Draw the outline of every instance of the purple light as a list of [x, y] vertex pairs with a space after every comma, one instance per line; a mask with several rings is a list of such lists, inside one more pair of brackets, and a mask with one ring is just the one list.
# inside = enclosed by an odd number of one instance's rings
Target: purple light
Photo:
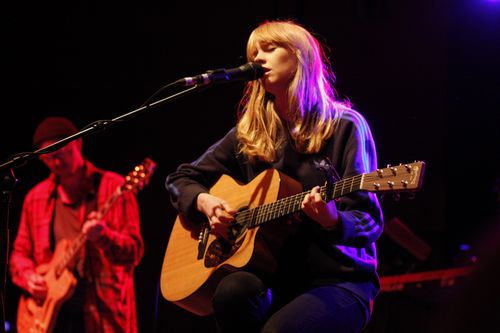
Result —
[[459, 247], [460, 251], [467, 251], [471, 250], [471, 246], [468, 244], [460, 244]]

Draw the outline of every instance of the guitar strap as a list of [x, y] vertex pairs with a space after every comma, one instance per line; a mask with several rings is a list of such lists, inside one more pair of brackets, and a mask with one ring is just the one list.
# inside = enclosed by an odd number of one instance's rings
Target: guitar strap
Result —
[[[97, 309], [97, 314], [99, 321], [100, 332], [103, 333], [104, 331], [102, 315], [102, 306], [99, 299], [96, 287], [94, 268], [91, 256], [87, 256], [86, 260], [85, 260], [88, 266], [88, 270], [90, 275], [90, 282], [88, 286], [92, 289], [93, 295], [96, 303]], [[94, 210], [98, 210], [98, 198], [99, 188], [102, 178], [102, 172], [95, 172], [94, 175], [95, 202]], [[84, 245], [87, 251], [88, 242]], [[91, 212], [89, 211], [87, 214]]]
[[[98, 210], [98, 191], [100, 183], [102, 178], [102, 174], [96, 171], [93, 175], [93, 184], [92, 193], [87, 194], [84, 221], [85, 221], [90, 212]], [[88, 250], [86, 244], [79, 250], [81, 251], [80, 256], [81, 260], [79, 260], [79, 264], [77, 268], [80, 276], [85, 277], [85, 270], [84, 266], [85, 266], [84, 262], [86, 261]]]
[[88, 205], [87, 208], [86, 214], [88, 215], [92, 210], [96, 210], [98, 205], [97, 201], [98, 199], [99, 188], [102, 178], [102, 174], [99, 172], [95, 172], [94, 175], [94, 187], [95, 200], [95, 204], [91, 205]]

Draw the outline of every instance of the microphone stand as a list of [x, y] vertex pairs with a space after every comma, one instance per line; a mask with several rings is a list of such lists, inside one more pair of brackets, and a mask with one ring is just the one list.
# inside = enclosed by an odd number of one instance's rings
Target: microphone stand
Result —
[[[1, 186], [0, 209], [0, 270], [1, 274], [0, 297], [0, 333], [5, 333], [5, 291], [7, 270], [9, 255], [9, 211], [11, 200], [12, 192], [17, 181], [14, 175], [13, 168], [21, 166], [27, 163], [27, 161], [41, 155], [53, 152], [70, 142], [79, 138], [105, 129], [118, 122], [122, 122], [147, 111], [152, 108], [165, 104], [180, 97], [209, 86], [210, 85], [194, 85], [189, 88], [163, 98], [154, 102], [148, 103], [151, 98], [142, 106], [134, 110], [110, 120], [99, 120], [85, 127], [77, 133], [62, 139], [48, 146], [33, 152], [27, 152], [15, 154], [6, 162], [0, 165]], [[177, 81], [165, 86], [155, 93], [152, 97], [156, 96], [159, 92], [171, 86], [176, 84]]]
[[12, 170], [10, 169], [5, 172], [2, 169], [1, 176], [1, 187], [0, 208], [1, 220], [6, 222], [0, 226], [0, 271], [1, 275], [0, 303], [0, 332], [5, 333], [5, 299], [7, 269], [9, 256], [8, 257], [9, 247], [9, 230], [8, 226], [9, 216], [9, 208], [11, 201], [11, 194], [17, 180]]

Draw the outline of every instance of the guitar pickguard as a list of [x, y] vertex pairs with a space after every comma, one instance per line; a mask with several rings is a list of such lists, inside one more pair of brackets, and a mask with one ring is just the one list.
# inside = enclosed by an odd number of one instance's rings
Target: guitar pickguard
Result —
[[220, 238], [216, 238], [209, 246], [205, 255], [204, 264], [206, 268], [217, 267], [232, 256], [233, 254], [237, 252], [244, 240], [247, 228], [236, 223], [230, 228], [230, 238], [235, 240], [233, 241], [228, 241], [224, 239]]

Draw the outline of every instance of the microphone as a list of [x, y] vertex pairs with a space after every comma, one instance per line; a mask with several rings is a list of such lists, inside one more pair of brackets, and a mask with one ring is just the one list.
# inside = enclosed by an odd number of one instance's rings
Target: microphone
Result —
[[208, 71], [203, 74], [191, 77], [186, 77], [175, 82], [175, 84], [186, 86], [201, 85], [207, 85], [211, 83], [219, 83], [235, 81], [237, 80], [250, 81], [258, 79], [264, 75], [264, 68], [259, 64], [254, 62], [250, 62], [241, 66], [227, 70], [224, 68]]

